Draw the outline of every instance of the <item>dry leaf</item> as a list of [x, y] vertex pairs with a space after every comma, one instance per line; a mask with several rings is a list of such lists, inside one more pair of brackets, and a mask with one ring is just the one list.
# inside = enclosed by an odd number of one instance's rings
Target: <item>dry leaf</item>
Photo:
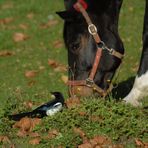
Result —
[[39, 133], [35, 132], [32, 132], [28, 134], [29, 136], [33, 138], [40, 137]]
[[143, 142], [139, 139], [135, 139], [135, 141], [136, 145], [140, 147], [144, 147], [144, 146]]
[[11, 142], [7, 136], [5, 136], [1, 135], [0, 138], [0, 142], [2, 142], [11, 143]]
[[33, 102], [31, 101], [25, 101], [23, 104], [26, 108], [31, 109], [32, 109], [33, 105]]
[[26, 71], [25, 73], [25, 77], [30, 78], [35, 77], [37, 75], [38, 71], [36, 70], [29, 70], [31, 71]]
[[49, 130], [47, 138], [50, 139], [52, 139], [59, 135], [59, 131], [58, 131], [55, 129], [54, 129], [50, 131]]
[[61, 79], [66, 85], [68, 81], [68, 76], [64, 75], [63, 76], [62, 74]]
[[48, 65], [52, 68], [53, 68], [55, 72], [63, 72], [67, 71], [67, 67], [65, 65], [61, 64], [58, 62], [52, 59], [48, 59]]
[[19, 24], [19, 27], [24, 30], [27, 30], [28, 29], [28, 25], [26, 24]]
[[77, 147], [79, 148], [93, 148], [89, 142], [82, 144]]
[[53, 42], [53, 46], [56, 48], [62, 48], [63, 46], [63, 42], [59, 40]]
[[40, 25], [40, 28], [44, 29], [49, 28], [49, 27], [54, 26], [58, 24], [58, 21], [56, 20], [50, 20], [46, 23], [44, 23]]
[[29, 13], [29, 15], [28, 13], [26, 17], [29, 19], [33, 19], [34, 15], [33, 13]]
[[7, 24], [11, 23], [13, 20], [13, 18], [11, 17], [6, 18], [0, 19], [0, 25]]
[[7, 56], [11, 56], [15, 54], [14, 52], [6, 50], [2, 51], [0, 51], [0, 56], [5, 56], [3, 57]]
[[39, 138], [35, 138], [29, 141], [29, 144], [33, 145], [37, 145], [40, 144], [41, 138], [37, 137]]
[[23, 33], [17, 32], [19, 33], [14, 33], [13, 38], [14, 41], [16, 42], [20, 42], [25, 40], [28, 39], [28, 36]]
[[68, 109], [69, 108], [73, 108], [78, 105], [80, 105], [80, 99], [78, 98], [70, 98], [66, 100], [65, 103]]
[[21, 130], [19, 131], [31, 132], [34, 127], [39, 124], [40, 124], [41, 120], [42, 119], [34, 118], [33, 119], [31, 118], [25, 117], [23, 118], [19, 121], [14, 124], [13, 127], [14, 128], [18, 128]]

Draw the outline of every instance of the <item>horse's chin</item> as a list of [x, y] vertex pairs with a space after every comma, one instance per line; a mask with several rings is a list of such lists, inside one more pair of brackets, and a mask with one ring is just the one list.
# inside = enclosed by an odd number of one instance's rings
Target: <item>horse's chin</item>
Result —
[[88, 97], [92, 95], [93, 95], [93, 89], [89, 87], [85, 86], [73, 86], [70, 90], [71, 95], [74, 96], [84, 97]]

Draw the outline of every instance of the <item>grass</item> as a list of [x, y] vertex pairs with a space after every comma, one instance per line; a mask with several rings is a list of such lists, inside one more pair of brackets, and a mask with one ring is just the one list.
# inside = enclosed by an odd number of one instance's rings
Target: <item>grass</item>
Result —
[[[0, 135], [8, 135], [12, 141], [16, 144], [16, 147], [34, 147], [28, 144], [29, 137], [22, 138], [16, 137], [16, 130], [11, 128], [13, 123], [6, 118], [7, 115], [12, 113], [25, 111], [24, 101], [32, 101], [38, 103], [49, 101], [50, 91], [61, 91], [67, 99], [67, 89], [60, 77], [67, 74], [64, 72], [55, 72], [48, 64], [48, 59], [53, 59], [63, 64], [67, 65], [67, 52], [62, 44], [58, 46], [57, 44], [63, 42], [62, 35], [63, 21], [54, 13], [64, 9], [63, 2], [58, 0], [42, 2], [39, 0], [29, 0], [21, 1], [17, 0], [13, 1], [9, 0], [0, 0], [0, 20], [7, 18], [12, 18], [12, 21], [7, 23], [0, 21], [0, 52], [5, 50], [16, 53], [14, 55], [8, 56], [0, 57], [0, 118]], [[148, 127], [146, 120], [147, 110], [143, 108], [134, 108], [132, 107], [113, 100], [113, 96], [118, 97], [123, 97], [130, 89], [132, 85], [131, 78], [136, 75], [137, 66], [140, 60], [140, 55], [142, 46], [141, 42], [143, 25], [144, 5], [144, 1], [134, 0], [124, 0], [123, 6], [121, 11], [119, 28], [121, 37], [123, 39], [126, 51], [126, 55], [116, 80], [119, 86], [114, 92], [115, 95], [109, 97], [106, 101], [98, 99], [98, 100], [92, 98], [82, 99], [80, 105], [71, 109], [64, 109], [62, 113], [59, 113], [53, 117], [44, 118], [42, 122], [42, 126], [38, 126], [33, 130], [39, 132], [43, 137], [49, 129], [59, 129], [60, 135], [50, 140], [43, 139], [37, 147], [45, 147], [62, 145], [65, 147], [74, 147], [77, 145], [82, 143], [82, 138], [73, 132], [73, 127], [79, 127], [85, 131], [86, 135], [90, 138], [96, 135], [105, 135], [112, 138], [115, 143], [121, 143], [127, 147], [135, 147], [134, 140], [136, 137], [146, 141], [148, 136], [146, 132]], [[14, 33], [20, 32], [27, 35], [29, 37], [25, 41], [19, 42], [14, 42]], [[25, 72], [31, 70], [38, 71], [37, 76], [30, 78], [25, 78]], [[50, 25], [50, 27], [44, 27], [48, 20], [57, 21], [54, 25]], [[100, 117], [99, 121], [92, 120], [92, 116]], [[85, 116], [80, 116], [79, 112], [85, 112]], [[147, 106], [147, 102], [145, 98], [144, 106]], [[24, 28], [19, 26], [25, 26]]]

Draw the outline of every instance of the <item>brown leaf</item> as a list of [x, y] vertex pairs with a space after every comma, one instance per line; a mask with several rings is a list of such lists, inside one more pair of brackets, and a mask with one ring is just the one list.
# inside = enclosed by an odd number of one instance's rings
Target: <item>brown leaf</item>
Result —
[[27, 132], [22, 130], [19, 130], [17, 133], [18, 138], [19, 137], [23, 137], [27, 136]]
[[41, 138], [37, 137], [39, 138], [35, 138], [29, 141], [29, 144], [33, 145], [37, 145], [40, 144], [41, 140]]
[[94, 138], [90, 140], [91, 144], [94, 144], [95, 143], [100, 145], [111, 144], [111, 141], [107, 138], [103, 136], [95, 136]]
[[68, 76], [64, 75], [62, 75], [61, 78], [61, 80], [65, 83], [63, 84], [67, 84], [68, 80]]
[[67, 107], [70, 108], [74, 108], [75, 106], [80, 105], [80, 99], [78, 98], [70, 98], [65, 101]]
[[33, 19], [34, 15], [33, 13], [29, 13], [29, 15], [28, 13], [26, 17], [29, 19]]
[[59, 65], [55, 60], [49, 59], [48, 60], [48, 65], [53, 68], [55, 68]]
[[39, 133], [35, 132], [32, 132], [28, 134], [29, 136], [33, 138], [38, 137], [40, 137]]
[[2, 51], [0, 51], [0, 56], [5, 56], [3, 57], [7, 56], [11, 56], [15, 54], [14, 52], [6, 50]]
[[26, 24], [19, 24], [19, 27], [24, 30], [27, 30], [28, 29], [28, 25]]
[[7, 136], [1, 135], [0, 138], [0, 142], [2, 142], [11, 143], [11, 142]]
[[54, 129], [50, 131], [49, 130], [47, 138], [50, 139], [52, 139], [59, 135], [59, 131], [58, 131], [55, 129]]
[[55, 72], [63, 72], [67, 71], [67, 67], [65, 65], [61, 64], [58, 62], [52, 59], [48, 59], [48, 65], [52, 68], [53, 68]]
[[26, 108], [31, 109], [32, 109], [33, 105], [33, 102], [31, 101], [25, 101], [23, 104]]
[[12, 22], [13, 20], [13, 18], [11, 17], [6, 18], [0, 19], [0, 25], [8, 24]]
[[36, 76], [38, 72], [37, 70], [29, 70], [31, 71], [26, 71], [25, 73], [25, 77], [30, 78], [32, 78]]
[[88, 141], [88, 140], [85, 133], [82, 129], [74, 127], [76, 128], [72, 129], [74, 130], [74, 133], [78, 134], [82, 139], [84, 144], [85, 143]]
[[79, 148], [93, 148], [93, 146], [88, 142], [83, 144], [82, 144], [77, 147]]
[[14, 33], [13, 38], [14, 41], [17, 42], [21, 42], [29, 38], [28, 36], [23, 33], [17, 32], [18, 33]]
[[144, 147], [144, 146], [143, 142], [139, 139], [135, 139], [135, 141], [136, 145], [140, 147]]
[[13, 127], [14, 128], [18, 128], [21, 130], [19, 131], [31, 132], [34, 127], [39, 124], [40, 124], [41, 120], [42, 119], [34, 118], [33, 119], [26, 117], [23, 118], [19, 121], [14, 124]]
[[61, 40], [57, 40], [53, 42], [53, 46], [56, 48], [62, 48], [63, 46], [63, 42]]
[[50, 20], [46, 23], [44, 23], [40, 25], [40, 28], [44, 29], [49, 28], [49, 27], [54, 26], [58, 24], [58, 21], [56, 20]]

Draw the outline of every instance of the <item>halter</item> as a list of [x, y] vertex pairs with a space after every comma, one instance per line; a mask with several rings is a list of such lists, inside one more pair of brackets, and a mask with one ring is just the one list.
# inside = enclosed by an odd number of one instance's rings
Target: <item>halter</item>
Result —
[[97, 50], [96, 55], [94, 61], [94, 63], [89, 76], [86, 80], [69, 80], [67, 84], [69, 85], [69, 87], [70, 95], [73, 96], [74, 94], [72, 92], [72, 86], [86, 86], [93, 89], [93, 91], [95, 91], [100, 94], [100, 95], [104, 97], [107, 96], [108, 93], [112, 91], [113, 86], [110, 82], [109, 88], [106, 90], [104, 90], [96, 84], [94, 83], [94, 79], [98, 66], [99, 65], [102, 54], [102, 50], [106, 50], [112, 55], [120, 59], [124, 58], [123, 57], [123, 54], [120, 53], [111, 48], [111, 49], [107, 47], [103, 41], [101, 41], [99, 34], [97, 32], [97, 28], [92, 22], [87, 12], [86, 11], [87, 7], [87, 3], [83, 0], [78, 0], [74, 5], [74, 7], [76, 10], [81, 12], [86, 21], [88, 25], [88, 31], [93, 37], [95, 41], [97, 46]]

